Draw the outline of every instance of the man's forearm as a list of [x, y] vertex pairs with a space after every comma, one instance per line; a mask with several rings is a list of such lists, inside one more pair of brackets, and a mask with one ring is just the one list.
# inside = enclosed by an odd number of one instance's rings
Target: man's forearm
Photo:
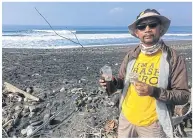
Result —
[[154, 97], [158, 100], [162, 101], [168, 104], [181, 105], [182, 105], [188, 102], [190, 95], [190, 94], [189, 90], [183, 89], [180, 90], [180, 89], [167, 90], [162, 88], [154, 87], [153, 86], [152, 92], [150, 96]]

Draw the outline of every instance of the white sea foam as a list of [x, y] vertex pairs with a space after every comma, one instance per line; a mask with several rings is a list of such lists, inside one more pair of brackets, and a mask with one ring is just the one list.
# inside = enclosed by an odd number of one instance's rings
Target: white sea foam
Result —
[[[55, 35], [49, 35], [47, 36], [39, 34], [34, 34], [30, 36], [3, 36], [2, 38], [3, 42], [4, 40], [19, 41], [27, 41], [42, 40], [46, 41], [51, 40], [59, 40], [63, 39], [62, 37]], [[84, 40], [89, 40], [106, 39], [112, 39], [129, 38], [135, 38], [129, 34], [78, 34], [76, 35], [79, 40], [83, 39]], [[67, 34], [69, 35], [63, 35], [63, 37], [72, 39], [76, 39], [75, 35], [71, 34]]]
[[[92, 40], [109, 39], [114, 39], [129, 38], [133, 39], [134, 37], [130, 34], [124, 33], [126, 34], [78, 34], [77, 33], [75, 37], [75, 35], [67, 30], [60, 30], [62, 31], [57, 31], [58, 34], [66, 38], [73, 39], [73, 40], [76, 39], [76, 36], [80, 40]], [[51, 30], [34, 30], [37, 31], [44, 32], [44, 31], [48, 33], [35, 33], [29, 34], [25, 33], [25, 34], [23, 33], [24, 36], [4, 36], [3, 35], [2, 40], [19, 41], [32, 41], [37, 40], [37, 41], [41, 40], [46, 41], [59, 40], [63, 39], [63, 38], [57, 35]], [[181, 37], [192, 36], [192, 34], [166, 34], [163, 36], [169, 36], [174, 37], [172, 36]]]
[[51, 30], [33, 30], [33, 32], [37, 32], [48, 33], [54, 33], [54, 31], [60, 34], [67, 34], [72, 33], [76, 33], [76, 30], [53, 30], [55, 31]]
[[[31, 30], [33, 31], [25, 32], [15, 32], [17, 33], [9, 32], [3, 33], [2, 40], [2, 44], [3, 48], [20, 48], [49, 49], [70, 48], [81, 47], [78, 45], [76, 45], [70, 41], [61, 37], [56, 35], [52, 30]], [[83, 45], [86, 47], [92, 47], [94, 46], [99, 47], [97, 46], [117, 45], [122, 43], [129, 44], [134, 42], [138, 42], [138, 39], [132, 36], [131, 34], [127, 33], [117, 34], [119, 33], [109, 34], [108, 33], [102, 34], [77, 34], [75, 35], [68, 30], [56, 30], [57, 33], [62, 36], [70, 39], [76, 42], [77, 42], [76, 37], [77, 36], [78, 39], [81, 43]], [[164, 40], [184, 40], [191, 39], [192, 34], [180, 34], [168, 33], [163, 36]], [[70, 30], [75, 33], [76, 31], [74, 30]]]

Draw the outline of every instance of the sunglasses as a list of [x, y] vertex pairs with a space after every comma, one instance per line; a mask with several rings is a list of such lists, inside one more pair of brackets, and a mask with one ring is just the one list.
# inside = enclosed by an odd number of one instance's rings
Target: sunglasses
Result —
[[136, 29], [141, 30], [145, 30], [148, 25], [149, 27], [149, 28], [153, 29], [157, 27], [157, 26], [160, 24], [156, 22], [157, 23], [155, 23], [141, 24], [140, 26], [140, 24], [136, 26]]

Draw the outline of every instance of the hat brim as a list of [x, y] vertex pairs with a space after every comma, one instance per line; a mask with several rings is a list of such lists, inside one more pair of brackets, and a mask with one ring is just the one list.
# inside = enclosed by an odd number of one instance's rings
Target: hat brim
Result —
[[[161, 22], [162, 27], [163, 25], [163, 30], [160, 35], [161, 36], [163, 36], [167, 31], [169, 27], [171, 22], [167, 17], [159, 15], [151, 15], [153, 16], [148, 16], [150, 17], [154, 17], [158, 18]], [[138, 38], [135, 33], [136, 27], [136, 25], [141, 19], [148, 18], [149, 17], [143, 17], [144, 18], [140, 18], [138, 19], [134, 22], [128, 26], [129, 30], [129, 31], [131, 34], [133, 36]]]

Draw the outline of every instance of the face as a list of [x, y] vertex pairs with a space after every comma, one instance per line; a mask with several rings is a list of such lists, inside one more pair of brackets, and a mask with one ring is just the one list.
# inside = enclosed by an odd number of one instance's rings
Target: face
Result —
[[137, 24], [135, 32], [136, 36], [138, 36], [138, 37], [144, 45], [149, 46], [151, 46], [157, 43], [160, 37], [161, 29], [161, 27], [159, 21], [155, 18], [154, 18], [150, 17], [152, 18], [147, 18], [142, 20]]

